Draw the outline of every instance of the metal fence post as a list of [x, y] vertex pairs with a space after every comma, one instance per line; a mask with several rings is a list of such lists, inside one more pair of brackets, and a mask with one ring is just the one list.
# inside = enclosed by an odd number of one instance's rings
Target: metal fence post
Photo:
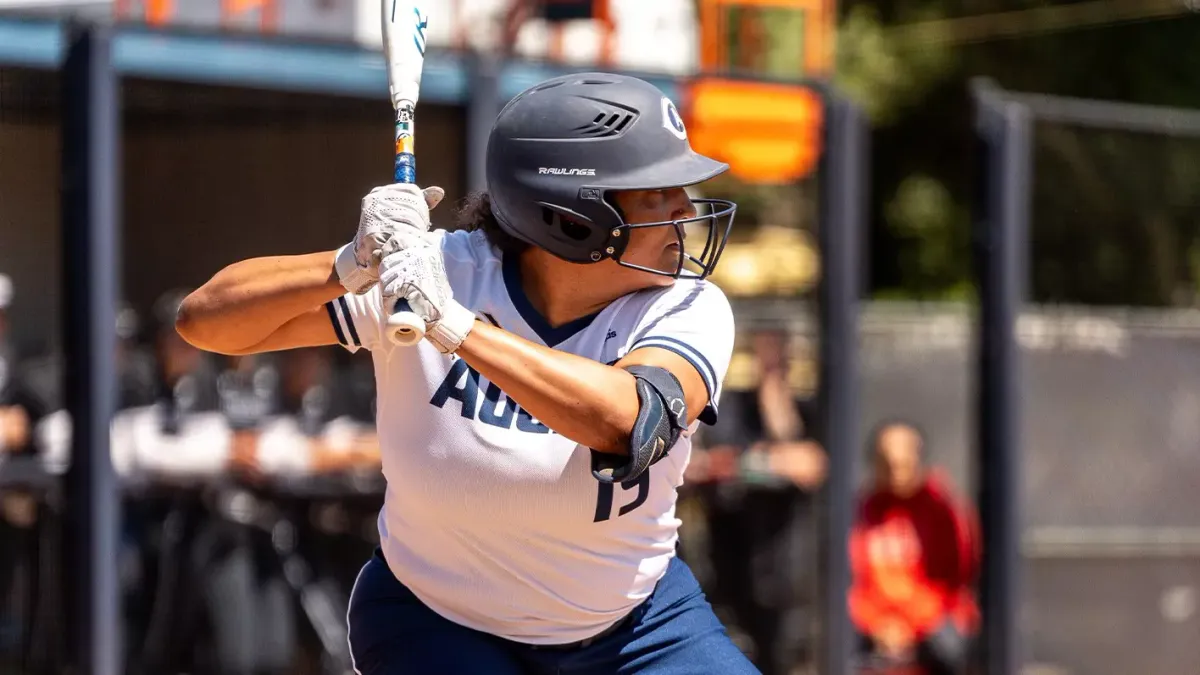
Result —
[[977, 128], [980, 144], [982, 192], [976, 202], [974, 242], [980, 305], [977, 400], [979, 505], [983, 532], [984, 555], [981, 585], [983, 622], [982, 659], [986, 675], [1014, 675], [1021, 667], [1018, 615], [1021, 600], [1020, 429], [1020, 394], [1022, 379], [1017, 323], [1025, 295], [1029, 241], [1031, 158], [1031, 119], [1026, 106], [1002, 99], [997, 93], [981, 88], [976, 90]]
[[502, 105], [499, 83], [501, 66], [498, 54], [476, 51], [470, 57], [470, 92], [467, 104], [466, 129], [466, 188], [468, 192], [486, 190], [486, 151], [491, 129]]
[[66, 355], [66, 400], [73, 424], [70, 465], [65, 478], [65, 558], [63, 566], [68, 662], [72, 674], [115, 675], [120, 672], [119, 636], [120, 624], [117, 569], [118, 497], [109, 446], [109, 431], [117, 393], [114, 357], [116, 350], [115, 320], [118, 278], [118, 108], [117, 78], [112, 61], [112, 34], [106, 26], [70, 25], [67, 34], [68, 49], [63, 69], [62, 94], [62, 167], [63, 307]]
[[855, 644], [846, 601], [850, 587], [848, 540], [855, 507], [854, 465], [859, 454], [858, 325], [862, 275], [860, 262], [864, 231], [868, 129], [864, 115], [851, 103], [830, 91], [826, 103], [824, 147], [820, 163], [820, 217], [818, 237], [823, 271], [819, 288], [820, 372], [819, 397], [821, 416], [818, 430], [829, 459], [824, 545], [822, 615], [825, 621], [819, 673], [826, 675], [851, 675]]

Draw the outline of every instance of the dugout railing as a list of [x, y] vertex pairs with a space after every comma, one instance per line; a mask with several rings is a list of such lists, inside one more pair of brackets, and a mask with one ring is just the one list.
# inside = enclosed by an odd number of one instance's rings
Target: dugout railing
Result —
[[[974, 82], [981, 186], [974, 236], [981, 295], [975, 414], [979, 422], [977, 479], [988, 555], [983, 580], [988, 660], [1011, 672], [1042, 663], [1054, 672], [1106, 674], [1182, 672], [1194, 666], [1197, 588], [1200, 582], [1195, 495], [1200, 353], [1196, 317], [1196, 269], [1184, 260], [1196, 250], [1200, 192], [1193, 175], [1200, 162], [1200, 111], [1003, 91], [990, 81]], [[1034, 312], [1030, 303], [1051, 303], [1049, 315]], [[1180, 309], [1129, 309], [1143, 304]]]

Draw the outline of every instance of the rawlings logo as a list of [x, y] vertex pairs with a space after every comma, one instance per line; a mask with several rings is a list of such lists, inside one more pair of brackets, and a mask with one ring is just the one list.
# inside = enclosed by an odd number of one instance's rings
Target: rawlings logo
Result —
[[542, 167], [538, 169], [539, 175], [553, 175], [576, 176], [595, 176], [595, 169], [571, 168], [550, 168]]

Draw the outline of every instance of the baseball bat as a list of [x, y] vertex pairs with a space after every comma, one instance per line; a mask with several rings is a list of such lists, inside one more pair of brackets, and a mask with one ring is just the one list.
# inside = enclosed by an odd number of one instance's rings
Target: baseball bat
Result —
[[[426, 43], [425, 31], [428, 25], [428, 14], [423, 0], [381, 0], [382, 35], [391, 102], [395, 115], [395, 150], [394, 183], [416, 184], [416, 162], [414, 152], [414, 127], [415, 107], [418, 100]], [[424, 337], [425, 326], [421, 318], [411, 311], [394, 311], [388, 318], [386, 330], [389, 339], [396, 345], [413, 346]]]

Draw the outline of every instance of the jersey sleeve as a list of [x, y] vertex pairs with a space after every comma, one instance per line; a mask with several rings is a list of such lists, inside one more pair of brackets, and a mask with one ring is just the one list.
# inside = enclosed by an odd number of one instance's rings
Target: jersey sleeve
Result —
[[686, 360], [700, 373], [709, 395], [709, 403], [699, 416], [700, 420], [710, 425], [715, 424], [722, 382], [728, 369], [734, 342], [734, 320], [731, 307], [723, 292], [715, 285], [704, 281], [687, 284], [679, 282], [652, 301], [636, 327], [629, 351], [649, 347], [661, 348], [672, 352]]
[[372, 350], [376, 348], [383, 333], [382, 327], [387, 322], [383, 310], [380, 286], [376, 284], [370, 291], [361, 295], [349, 293], [326, 303], [325, 308], [339, 343], [352, 353], [362, 348]]

